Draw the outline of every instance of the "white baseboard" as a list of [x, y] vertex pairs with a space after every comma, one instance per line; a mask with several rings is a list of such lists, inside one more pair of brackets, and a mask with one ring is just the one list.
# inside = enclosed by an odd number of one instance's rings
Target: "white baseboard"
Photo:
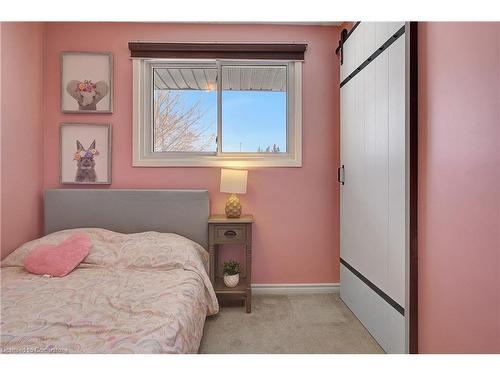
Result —
[[293, 293], [298, 294], [325, 293], [339, 293], [340, 287], [339, 283], [315, 283], [311, 284], [252, 284], [252, 294], [289, 294]]

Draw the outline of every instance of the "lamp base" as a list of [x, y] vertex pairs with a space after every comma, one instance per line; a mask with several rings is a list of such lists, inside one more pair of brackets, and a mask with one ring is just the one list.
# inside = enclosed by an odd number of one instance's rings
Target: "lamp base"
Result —
[[234, 194], [231, 194], [227, 200], [226, 203], [225, 209], [226, 217], [231, 218], [238, 218], [241, 216], [242, 208], [239, 198]]

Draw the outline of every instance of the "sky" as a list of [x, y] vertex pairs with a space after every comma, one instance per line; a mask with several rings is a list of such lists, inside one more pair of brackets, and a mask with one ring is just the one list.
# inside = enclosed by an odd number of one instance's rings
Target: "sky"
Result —
[[236, 152], [240, 151], [240, 141], [241, 143], [241, 151], [246, 152], [256, 152], [259, 147], [263, 149], [274, 144], [278, 146], [282, 152], [286, 152], [286, 92], [256, 91], [223, 91], [222, 98], [222, 149], [226, 152]]
[[[254, 91], [234, 91], [224, 90], [222, 96], [222, 146], [223, 152], [257, 152], [259, 147], [264, 150], [268, 146], [272, 147], [274, 143], [279, 147], [281, 152], [286, 152], [286, 92]], [[181, 90], [182, 100], [187, 104], [194, 103], [199, 100], [206, 114], [199, 125], [209, 128], [212, 135], [217, 133], [217, 91]]]

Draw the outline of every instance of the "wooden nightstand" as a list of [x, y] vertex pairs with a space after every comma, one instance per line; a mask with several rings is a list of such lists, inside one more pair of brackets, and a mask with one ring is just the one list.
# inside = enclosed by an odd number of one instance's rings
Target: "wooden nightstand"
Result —
[[[215, 215], [210, 217], [208, 221], [209, 231], [209, 247], [210, 263], [209, 267], [210, 279], [218, 297], [239, 298], [244, 298], [247, 313], [251, 313], [251, 254], [252, 232], [252, 224], [254, 220], [252, 215], [243, 215], [239, 218], [234, 219], [228, 218], [224, 215]], [[243, 245], [245, 250], [246, 260], [245, 258], [246, 267], [241, 271], [239, 284], [233, 288], [226, 287], [223, 280], [223, 274], [218, 268], [218, 246], [225, 244], [236, 244]]]

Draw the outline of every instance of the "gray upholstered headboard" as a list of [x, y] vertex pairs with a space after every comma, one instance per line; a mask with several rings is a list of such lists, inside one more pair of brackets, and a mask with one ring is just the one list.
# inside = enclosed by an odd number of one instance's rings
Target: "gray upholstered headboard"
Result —
[[95, 228], [102, 228], [123, 233], [134, 233], [148, 231], [154, 231], [168, 233], [177, 233], [198, 243], [207, 249], [208, 235], [209, 199], [208, 190], [138, 190], [115, 189], [57, 189], [45, 191], [44, 214], [45, 234], [65, 229], [90, 227]]

